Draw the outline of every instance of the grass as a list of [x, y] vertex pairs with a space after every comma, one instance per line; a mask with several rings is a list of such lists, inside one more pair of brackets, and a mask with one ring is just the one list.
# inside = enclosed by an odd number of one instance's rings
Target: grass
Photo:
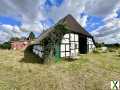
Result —
[[[113, 52], [99, 53], [93, 53], [85, 55], [80, 55], [80, 56], [79, 60], [76, 60], [71, 62], [65, 61], [61, 61], [61, 63], [57, 64], [56, 63], [48, 64], [41, 64], [36, 61], [37, 57], [36, 59], [32, 54], [28, 54], [27, 58], [24, 58], [24, 55], [25, 56], [23, 51], [1, 50], [0, 50], [0, 90], [110, 90], [110, 81], [113, 80], [119, 80], [120, 82], [120, 58], [117, 53]], [[26, 61], [24, 60], [27, 59]]]

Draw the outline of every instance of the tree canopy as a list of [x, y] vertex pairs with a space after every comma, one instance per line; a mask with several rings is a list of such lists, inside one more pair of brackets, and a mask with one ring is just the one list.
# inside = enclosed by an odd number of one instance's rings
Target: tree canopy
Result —
[[0, 45], [1, 50], [2, 49], [10, 49], [11, 47], [11, 46], [10, 42], [6, 42]]
[[32, 32], [31, 31], [28, 37], [28, 40], [32, 40], [35, 39], [35, 34]]

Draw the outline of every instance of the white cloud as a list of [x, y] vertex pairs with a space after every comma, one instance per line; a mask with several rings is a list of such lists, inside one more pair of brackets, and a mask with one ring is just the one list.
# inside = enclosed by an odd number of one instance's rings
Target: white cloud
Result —
[[[45, 11], [43, 12], [45, 16], [50, 17], [56, 22], [61, 18], [62, 18], [68, 14], [72, 14], [80, 24], [84, 27], [86, 26], [87, 19], [89, 15], [100, 16], [107, 17], [105, 16], [112, 17], [117, 15], [113, 12], [116, 10], [114, 10], [116, 7], [118, 3], [119, 2], [120, 2], [119, 0], [64, 0], [63, 4], [59, 7], [55, 6], [50, 9], [50, 12], [45, 12]], [[80, 13], [83, 13], [84, 11], [85, 13], [89, 14], [82, 17], [80, 17]], [[116, 15], [111, 15], [114, 13]]]
[[103, 21], [105, 24], [105, 25], [99, 27], [95, 30], [91, 32], [95, 37], [96, 41], [100, 42], [109, 43], [120, 43], [120, 34], [119, 36], [120, 32], [120, 19], [116, 18], [118, 14], [117, 15], [117, 11], [120, 7], [120, 0], [117, 4], [116, 2], [116, 5], [112, 6], [115, 7], [111, 10], [112, 11], [104, 16], [106, 16]]
[[9, 40], [10, 38], [9, 34], [5, 32], [0, 32], [0, 44], [5, 42]]
[[100, 27], [94, 31], [90, 33], [92, 33], [95, 37], [97, 39], [95, 40], [99, 42], [112, 43], [117, 43], [118, 42], [119, 44], [120, 38], [120, 19], [116, 18], [112, 18], [108, 20], [107, 20], [105, 25]]
[[19, 27], [15, 25], [15, 26], [8, 25], [6, 24], [2, 24], [1, 26], [0, 24], [0, 29], [7, 31], [10, 31], [14, 33], [21, 33], [21, 31]]
[[46, 11], [43, 12], [46, 17], [50, 17], [56, 22], [60, 19], [64, 17], [69, 14], [71, 14], [83, 25], [82, 22], [79, 21], [82, 21], [83, 19], [83, 22], [85, 18], [85, 20], [86, 20], [85, 16], [84, 19], [83, 18], [81, 20], [80, 16], [81, 15], [79, 14], [84, 12], [85, 5], [85, 2], [86, 0], [85, 1], [81, 0], [74, 0], [76, 1], [72, 0], [64, 0], [63, 4], [59, 7], [55, 6], [53, 6], [50, 10], [50, 12], [46, 12]]
[[[35, 21], [46, 19], [46, 17], [50, 17], [56, 22], [61, 18], [67, 15], [68, 14], [72, 14], [84, 27], [85, 25], [86, 17], [80, 18], [79, 17], [81, 12], [86, 12], [90, 15], [107, 15], [112, 12], [116, 4], [119, 0], [64, 0], [63, 4], [59, 7], [55, 6], [52, 7], [49, 12], [47, 11], [46, 13], [43, 7], [46, 0], [21, 0], [1, 0], [0, 5], [1, 6], [0, 11], [0, 15], [4, 15], [11, 16], [17, 18], [21, 20], [25, 23], [31, 23]], [[52, 1], [53, 4], [54, 2], [54, 0], [50, 0]], [[82, 22], [83, 20], [83, 24]]]
[[[0, 15], [5, 15], [10, 16], [14, 17], [13, 16], [20, 19], [21, 20], [22, 18], [22, 21], [27, 22], [31, 23], [29, 22], [33, 21], [39, 17], [40, 17], [40, 14], [42, 18], [43, 17], [41, 12], [39, 12], [40, 7], [42, 7], [43, 3], [44, 5], [45, 0], [21, 0], [23, 1], [19, 0], [1, 0], [0, 3]], [[40, 19], [42, 19], [41, 17]]]
[[21, 30], [24, 32], [29, 32], [33, 31], [36, 32], [41, 33], [41, 32], [43, 29], [44, 28], [42, 24], [41, 23], [36, 21], [37, 22], [35, 22], [31, 24], [25, 23], [21, 26]]
[[119, 0], [89, 0], [86, 4], [86, 8], [85, 8], [87, 13], [91, 15], [102, 16], [106, 17], [104, 16], [111, 14], [118, 3], [119, 2], [120, 2]]
[[[4, 25], [0, 25], [0, 30], [1, 30], [3, 31], [0, 31], [1, 35], [2, 35], [2, 32], [5, 36], [4, 37], [6, 36], [10, 38], [13, 37], [21, 37], [20, 32], [21, 34], [21, 31], [18, 26], [14, 26], [3, 24]], [[1, 38], [3, 41], [3, 37], [4, 36], [0, 36], [0, 40]], [[7, 38], [7, 40], [8, 40], [8, 39]]]
[[[46, 19], [42, 13], [41, 10], [45, 1], [46, 0], [1, 0], [0, 3], [0, 16], [5, 16], [14, 17], [16, 19], [20, 20], [22, 22], [22, 26], [20, 27], [8, 25], [0, 25], [0, 29], [3, 29], [4, 31], [4, 32], [8, 33], [10, 37], [19, 37], [21, 36], [21, 32], [25, 32], [27, 31], [29, 32], [31, 31], [36, 32], [40, 32], [40, 31], [42, 28], [41, 23], [38, 21]], [[22, 29], [26, 30], [26, 31], [22, 31], [24, 30]]]
[[86, 27], [87, 19], [88, 19], [88, 15], [84, 15], [81, 19], [78, 15], [78, 17], [76, 17], [76, 19], [83, 27]]

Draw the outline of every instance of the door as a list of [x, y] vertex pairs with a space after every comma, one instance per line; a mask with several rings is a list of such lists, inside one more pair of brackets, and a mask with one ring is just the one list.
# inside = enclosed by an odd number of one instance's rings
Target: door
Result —
[[80, 36], [79, 39], [79, 44], [80, 42], [79, 46], [79, 50], [81, 54], [86, 54], [87, 52], [87, 38], [83, 36]]
[[56, 45], [55, 52], [56, 63], [57, 62], [61, 61], [60, 60], [60, 50], [59, 45]]

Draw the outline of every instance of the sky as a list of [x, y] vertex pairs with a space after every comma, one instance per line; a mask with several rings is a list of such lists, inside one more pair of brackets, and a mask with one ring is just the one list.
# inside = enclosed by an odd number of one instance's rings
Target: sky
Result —
[[71, 14], [78, 22], [78, 23], [94, 36], [94, 37], [96, 41], [101, 43], [103, 42], [108, 44], [115, 43], [120, 43], [120, 0], [0, 0], [0, 43], [2, 43], [8, 41], [10, 38], [15, 37], [27, 37], [28, 35], [31, 31], [35, 33], [36, 37], [44, 30], [45, 30], [50, 27], [51, 27], [56, 23], [62, 18], [69, 14]]

